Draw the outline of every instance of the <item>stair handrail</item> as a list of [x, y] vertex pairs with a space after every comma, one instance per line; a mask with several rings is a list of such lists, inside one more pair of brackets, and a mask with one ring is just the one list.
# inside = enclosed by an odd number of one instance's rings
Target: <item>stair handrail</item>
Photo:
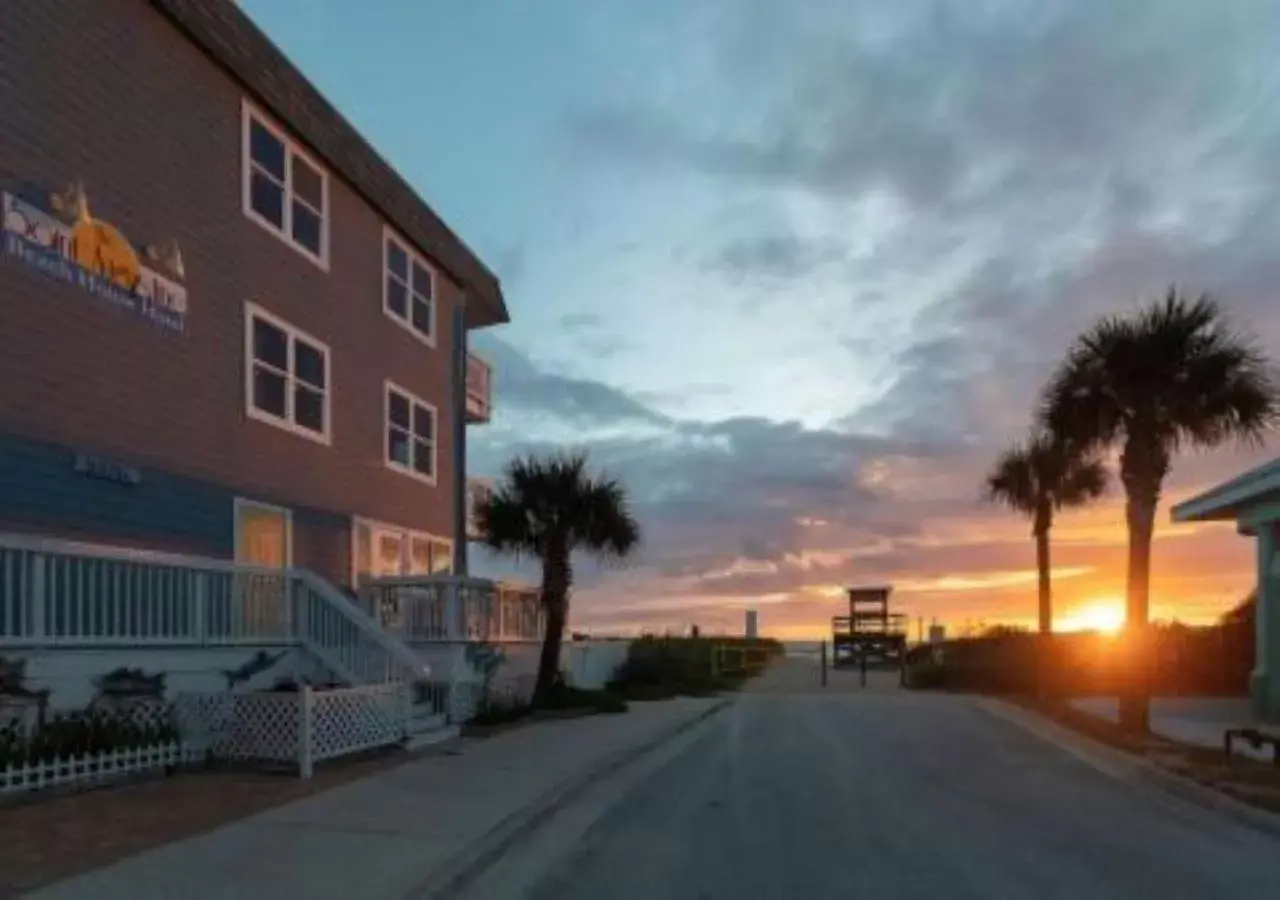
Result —
[[[327, 580], [309, 570], [295, 568], [290, 570], [291, 576], [325, 601], [383, 649], [411, 677], [404, 679], [411, 683], [427, 681], [432, 671], [426, 661], [402, 641], [382, 628], [373, 618]], [[313, 650], [323, 652], [312, 635], [302, 633], [310, 624], [307, 616], [296, 616], [294, 620], [295, 638]]]

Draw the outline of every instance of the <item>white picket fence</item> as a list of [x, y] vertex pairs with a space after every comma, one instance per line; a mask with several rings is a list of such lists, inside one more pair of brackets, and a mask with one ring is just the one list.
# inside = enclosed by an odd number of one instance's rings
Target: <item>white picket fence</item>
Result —
[[89, 755], [77, 755], [55, 760], [0, 769], [0, 797], [50, 789], [70, 785], [90, 785], [153, 772], [175, 766], [195, 764], [205, 759], [202, 748], [176, 743], [133, 749], [123, 749]]
[[239, 762], [295, 767], [303, 778], [311, 777], [315, 763], [398, 743], [408, 736], [411, 711], [410, 687], [396, 682], [331, 690], [317, 691], [305, 686], [294, 692], [183, 694], [176, 699], [175, 708], [184, 741], [208, 748], [214, 757]]

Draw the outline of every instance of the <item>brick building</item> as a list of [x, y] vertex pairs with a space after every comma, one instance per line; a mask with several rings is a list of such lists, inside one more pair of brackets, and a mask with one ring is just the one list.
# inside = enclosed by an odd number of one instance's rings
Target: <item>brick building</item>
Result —
[[0, 255], [0, 530], [314, 570], [337, 584], [353, 584], [360, 574], [414, 574], [455, 568], [463, 559], [465, 424], [489, 417], [489, 369], [467, 352], [467, 331], [508, 321], [499, 281], [230, 0], [63, 0], [0, 4], [0, 190], [3, 194], [4, 247]]

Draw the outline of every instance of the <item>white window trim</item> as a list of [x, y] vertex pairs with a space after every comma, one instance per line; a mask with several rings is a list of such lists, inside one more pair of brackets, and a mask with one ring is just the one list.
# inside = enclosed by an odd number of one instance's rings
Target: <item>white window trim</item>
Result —
[[[389, 379], [384, 381], [384, 391], [383, 460], [386, 467], [393, 471], [433, 486], [437, 484], [438, 478], [439, 443], [439, 426], [440, 420], [438, 407]], [[432, 436], [431, 443], [432, 465], [432, 474], [428, 476], [420, 472], [411, 465], [405, 466], [390, 459], [388, 432], [391, 428], [390, 415], [390, 394], [393, 390], [410, 400], [410, 423], [412, 427], [412, 407], [415, 403], [430, 410], [432, 417]], [[410, 449], [412, 454], [415, 434], [410, 432]]]
[[[251, 419], [268, 424], [326, 446], [332, 444], [332, 393], [334, 385], [331, 349], [328, 344], [250, 301], [245, 302], [244, 382], [246, 415]], [[287, 333], [289, 337], [289, 370], [286, 388], [286, 414], [293, 410], [293, 356], [294, 338], [300, 338], [322, 352], [325, 362], [325, 386], [323, 396], [324, 433], [318, 433], [298, 424], [289, 416], [282, 418], [255, 407], [253, 393], [254, 354], [253, 337], [253, 322], [256, 317]]]
[[[413, 540], [423, 539], [448, 546], [451, 572], [454, 552], [454, 540], [450, 538], [389, 523], [363, 516], [353, 516], [350, 537], [350, 583], [355, 586], [359, 577], [358, 566], [358, 530], [360, 526], [367, 526], [371, 532], [371, 538], [376, 537], [376, 532], [381, 531], [397, 532], [403, 538], [401, 566], [411, 557]], [[377, 552], [371, 539], [371, 553]]]
[[[331, 207], [329, 185], [330, 181], [328, 169], [321, 164], [265, 112], [245, 99], [242, 103], [242, 162], [241, 171], [243, 212], [247, 217], [325, 272], [329, 272], [329, 256]], [[284, 221], [282, 228], [254, 210], [252, 204], [251, 175], [253, 167], [251, 152], [251, 123], [254, 119], [284, 144], [286, 152], [286, 178], [283, 212]], [[292, 238], [292, 190], [289, 180], [290, 154], [299, 156], [320, 174], [323, 208], [321, 213], [320, 255], [316, 255]]]
[[285, 555], [284, 568], [291, 568], [293, 564], [293, 540], [294, 536], [293, 521], [293, 512], [290, 508], [264, 502], [236, 496], [233, 500], [233, 559], [239, 564], [238, 554], [241, 544], [241, 528], [240, 513], [243, 508], [256, 509], [278, 514], [282, 514], [285, 522]]
[[[389, 226], [383, 225], [381, 290], [384, 314], [394, 322], [430, 348], [435, 348], [438, 323], [438, 295], [439, 275], [435, 268], [405, 240]], [[431, 282], [430, 313], [430, 335], [424, 334], [412, 325], [412, 286], [407, 284], [407, 297], [409, 317], [405, 319], [400, 318], [390, 307], [387, 286], [389, 271], [388, 243], [393, 242], [408, 256], [409, 264], [410, 281], [412, 281], [412, 268], [415, 262], [428, 272]]]

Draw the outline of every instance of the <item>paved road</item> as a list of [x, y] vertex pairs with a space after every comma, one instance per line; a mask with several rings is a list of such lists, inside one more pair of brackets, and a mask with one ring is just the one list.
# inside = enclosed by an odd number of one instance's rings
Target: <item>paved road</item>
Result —
[[1280, 842], [1149, 788], [1109, 778], [1070, 754], [962, 698], [897, 692], [886, 679], [873, 679], [873, 690], [857, 695], [842, 677], [839, 691], [823, 695], [811, 689], [812, 673], [793, 664], [768, 676], [756, 692], [744, 696], [673, 757], [619, 795], [588, 828], [572, 852], [544, 871], [524, 895], [544, 900], [778, 898], [1037, 898], [1196, 898], [1275, 897], [1280, 889]]

